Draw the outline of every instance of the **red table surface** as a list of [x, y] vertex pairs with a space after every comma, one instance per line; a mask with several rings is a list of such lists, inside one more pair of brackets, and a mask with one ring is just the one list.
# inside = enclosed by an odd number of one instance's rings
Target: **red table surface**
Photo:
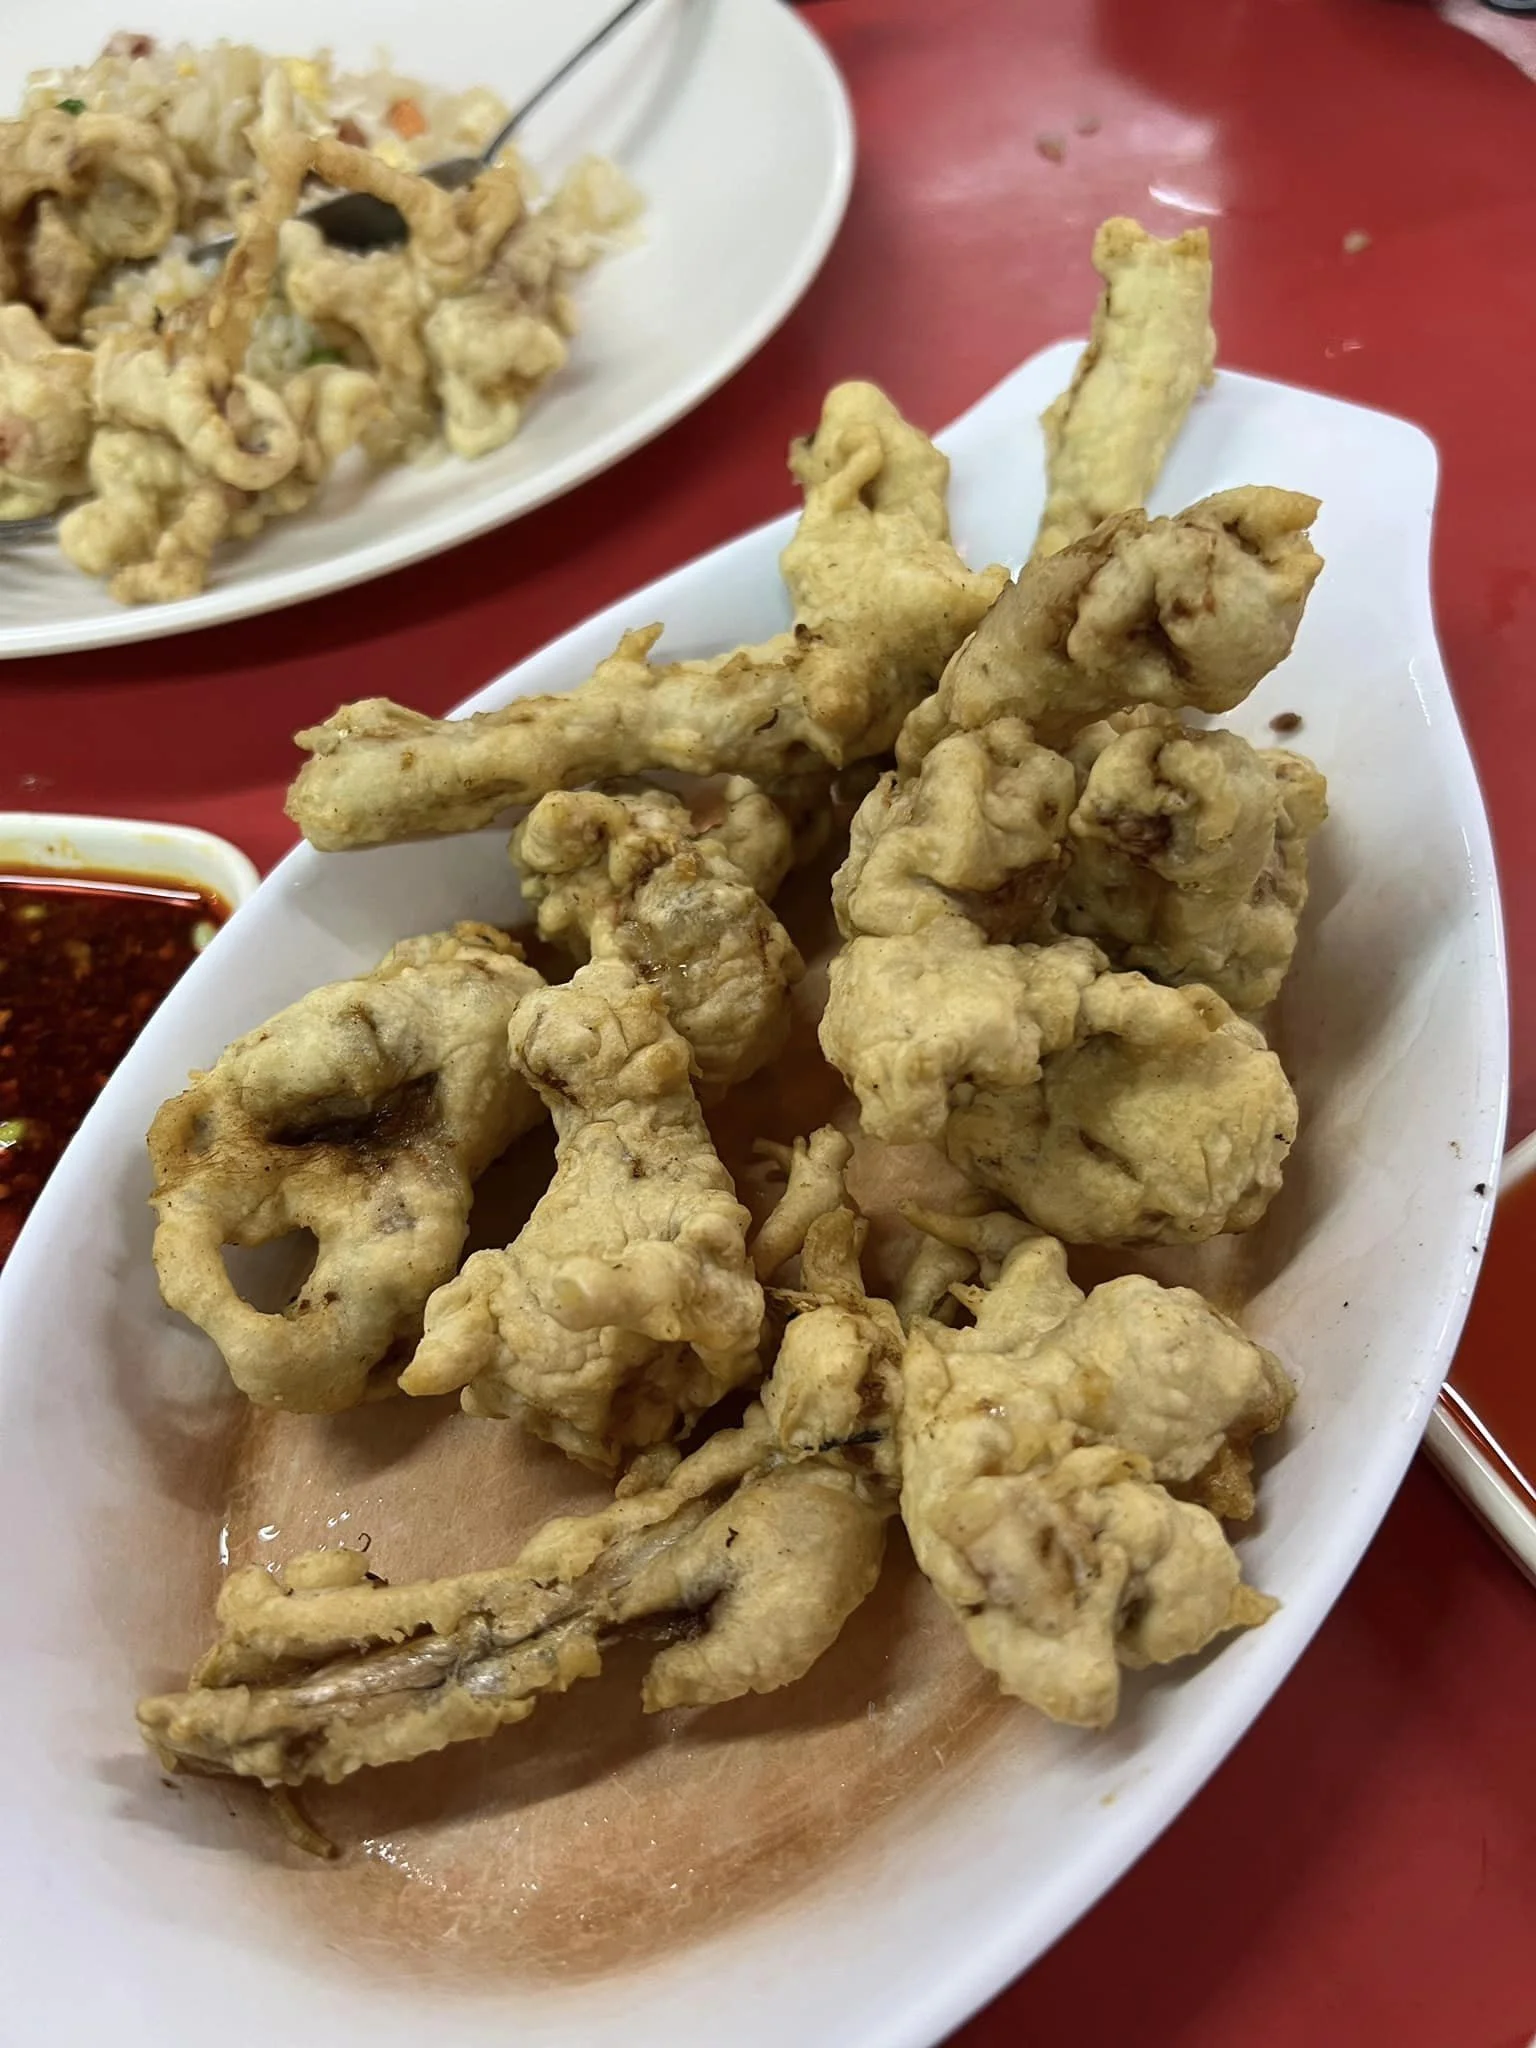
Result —
[[[1434, 585], [1447, 660], [1493, 812], [1507, 900], [1515, 1006], [1514, 1133], [1536, 1122], [1536, 726], [1536, 506], [1527, 375], [1536, 320], [1536, 86], [1416, 0], [1099, 0], [1095, 6], [996, 0], [823, 0], [808, 13], [845, 68], [859, 121], [862, 163], [848, 219], [823, 276], [782, 332], [712, 401], [654, 445], [554, 507], [437, 560], [321, 602], [176, 641], [0, 667], [0, 806], [96, 810], [195, 821], [232, 837], [266, 865], [291, 842], [279, 797], [294, 764], [288, 735], [350, 697], [381, 692], [436, 712], [623, 592], [793, 502], [782, 451], [838, 377], [879, 379], [918, 420], [936, 429], [1041, 344], [1083, 329], [1094, 289], [1085, 258], [1094, 223], [1130, 211], [1165, 233], [1204, 218], [1216, 229], [1221, 360], [1408, 415], [1435, 435], [1445, 464]], [[1390, 2040], [1402, 2048], [1522, 2048], [1536, 2030], [1536, 1600], [1471, 1518], [1421, 1463], [1354, 1582], [1293, 1677], [1232, 1759], [1118, 1889], [958, 2038], [968, 2048], [1037, 2043], [1333, 2048]]]

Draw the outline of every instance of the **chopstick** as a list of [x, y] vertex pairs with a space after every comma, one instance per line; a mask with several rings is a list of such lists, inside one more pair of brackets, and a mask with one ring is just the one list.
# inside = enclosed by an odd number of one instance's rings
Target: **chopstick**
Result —
[[[1448, 1384], [1440, 1392], [1426, 1432], [1425, 1448], [1448, 1480], [1459, 1490], [1523, 1574], [1536, 1585], [1536, 1487], [1460, 1392]], [[1536, 1136], [1534, 1132], [1504, 1156], [1499, 1185], [1502, 1195], [1536, 1169]]]

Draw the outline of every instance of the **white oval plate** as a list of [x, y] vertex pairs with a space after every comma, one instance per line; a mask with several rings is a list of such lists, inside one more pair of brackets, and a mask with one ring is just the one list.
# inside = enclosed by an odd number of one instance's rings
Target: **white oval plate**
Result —
[[[821, 44], [780, 0], [654, 0], [530, 120], [520, 142], [546, 179], [588, 149], [610, 155], [632, 175], [648, 202], [641, 243], [606, 259], [576, 285], [582, 328], [568, 368], [539, 396], [514, 442], [474, 463], [449, 460], [371, 478], [339, 476], [311, 509], [219, 554], [206, 592], [172, 604], [121, 608], [47, 542], [0, 552], [0, 659], [156, 638], [289, 605], [417, 561], [513, 519], [606, 469], [700, 403], [763, 343], [807, 290], [844, 214], [854, 163], [853, 123], [840, 77]], [[375, 0], [359, 11], [287, 0], [146, 0], [129, 23], [166, 39], [205, 43], [223, 35], [287, 55], [330, 45], [344, 69], [367, 69], [381, 45], [399, 70], [448, 87], [487, 82], [514, 104], [613, 10], [614, 0], [445, 0]], [[10, 112], [30, 69], [89, 59], [124, 21], [124, 0], [6, 0], [0, 64], [0, 109]]]
[[[1279, 1027], [1305, 1109], [1287, 1188], [1256, 1241], [1264, 1253], [1247, 1320], [1302, 1382], [1296, 1417], [1267, 1463], [1258, 1524], [1241, 1542], [1250, 1577], [1285, 1603], [1269, 1624], [1180, 1669], [1130, 1682], [1122, 1722], [1103, 1738], [1049, 1728], [1019, 1708], [971, 1756], [891, 1807], [775, 1905], [615, 1976], [448, 1995], [396, 1969], [369, 1973], [261, 1909], [275, 1876], [239, 1849], [210, 1803], [165, 1796], [133, 1742], [132, 1698], [164, 1673], [168, 1646], [135, 1635], [125, 1588], [184, 1569], [164, 1546], [121, 1556], [109, 1540], [156, 1493], [170, 1537], [210, 1540], [176, 1483], [221, 1377], [204, 1343], [161, 1310], [152, 1279], [143, 1132], [156, 1105], [227, 1040], [319, 981], [363, 967], [399, 934], [507, 910], [503, 833], [327, 858], [302, 849], [286, 860], [172, 994], [105, 1092], [40, 1203], [0, 1284], [0, 1637], [8, 1645], [0, 1725], [0, 1805], [8, 1824], [0, 1893], [7, 2023], [17, 2043], [112, 2039], [122, 2048], [265, 2048], [272, 2040], [324, 2039], [330, 2048], [503, 2048], [507, 2041], [607, 2048], [776, 2048], [795, 2040], [858, 2048], [926, 2048], [1040, 1953], [1167, 1825], [1270, 1698], [1345, 1583], [1398, 1487], [1452, 1353], [1487, 1230], [1503, 1127], [1507, 1063], [1501, 929], [1487, 824], [1435, 643], [1427, 578], [1436, 456], [1422, 432], [1391, 417], [1226, 373], [1192, 417], [1158, 493], [1165, 508], [1249, 479], [1314, 490], [1325, 500], [1317, 537], [1328, 560], [1293, 656], [1233, 721], [1256, 741], [1284, 711], [1329, 775], [1334, 814], [1316, 852], [1314, 899]], [[593, 619], [480, 694], [467, 710], [575, 683], [630, 625], [666, 618], [679, 655], [767, 635], [786, 618], [774, 564], [788, 521], [754, 532]], [[1065, 384], [1076, 351], [1063, 344], [1024, 366], [943, 438], [954, 458], [955, 531], [970, 560], [1019, 557], [1042, 498], [1039, 411]], [[142, 1424], [146, 1411], [176, 1419], [182, 1460]], [[326, 1871], [284, 1875], [312, 1911]], [[785, 1789], [804, 1799], [785, 1740]], [[705, 1829], [731, 1825], [719, 1798]]]

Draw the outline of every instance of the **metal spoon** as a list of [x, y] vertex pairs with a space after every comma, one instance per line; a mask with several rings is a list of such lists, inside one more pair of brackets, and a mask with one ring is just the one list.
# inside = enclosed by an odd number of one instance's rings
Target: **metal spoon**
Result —
[[[648, 0], [628, 0], [513, 111], [479, 156], [451, 159], [425, 168], [420, 174], [446, 191], [461, 189], [492, 163], [511, 136], [543, 101], [593, 54]], [[360, 252], [396, 246], [407, 238], [406, 222], [396, 207], [367, 193], [344, 193], [303, 211], [298, 217], [319, 228], [330, 244]], [[235, 240], [233, 233], [211, 239], [190, 251], [193, 262], [227, 255]]]

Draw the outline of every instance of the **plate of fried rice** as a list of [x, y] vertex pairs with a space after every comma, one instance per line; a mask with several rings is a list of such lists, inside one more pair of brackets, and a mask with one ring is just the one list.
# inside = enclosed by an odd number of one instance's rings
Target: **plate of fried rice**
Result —
[[[844, 88], [820, 44], [778, 0], [653, 0], [533, 115], [474, 182], [450, 193], [418, 175], [427, 165], [481, 153], [508, 115], [612, 11], [606, 0], [458, 4], [444, 15], [382, 0], [360, 31], [289, 0], [207, 9], [159, 0], [151, 20], [124, 26], [114, 0], [18, 0], [0, 60], [0, 523], [0, 584], [0, 657], [40, 654], [151, 638], [274, 609], [391, 571], [510, 521], [608, 467], [699, 403], [754, 351], [800, 298], [821, 263], [846, 207], [854, 148]], [[366, 191], [397, 205], [410, 231], [402, 246], [363, 254], [330, 245], [302, 212], [336, 191]], [[199, 255], [202, 244], [233, 234], [227, 259]]]

